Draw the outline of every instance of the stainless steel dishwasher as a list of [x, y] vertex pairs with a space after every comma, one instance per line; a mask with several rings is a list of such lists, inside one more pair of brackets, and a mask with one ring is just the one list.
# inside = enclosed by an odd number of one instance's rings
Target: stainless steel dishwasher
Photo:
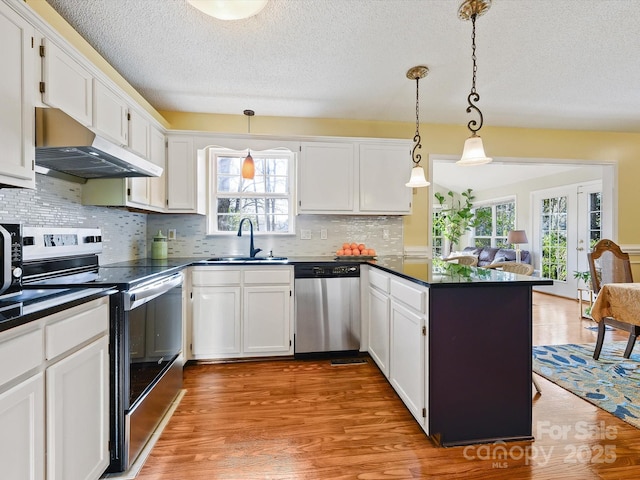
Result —
[[296, 356], [333, 353], [358, 352], [360, 345], [360, 264], [342, 264], [334, 262], [299, 264], [294, 266], [295, 278], [295, 338], [294, 351]]

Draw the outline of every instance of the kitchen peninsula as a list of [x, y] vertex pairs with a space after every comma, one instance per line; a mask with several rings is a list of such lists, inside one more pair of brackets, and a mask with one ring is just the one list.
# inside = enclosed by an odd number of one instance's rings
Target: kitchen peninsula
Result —
[[[531, 350], [532, 346], [532, 286], [537, 285], [551, 285], [550, 280], [498, 271], [427, 260], [417, 260], [394, 256], [361, 262], [361, 310], [362, 314], [361, 351], [368, 352], [426, 433], [442, 446], [532, 438]], [[290, 257], [286, 265], [273, 265], [269, 268], [290, 268], [291, 264], [332, 260], [325, 257]], [[190, 264], [199, 269], [229, 267], [229, 261], [194, 261]], [[243, 262], [245, 267], [253, 262]]]
[[369, 352], [378, 365], [384, 364], [376, 353], [376, 343], [386, 344], [377, 332], [389, 332], [388, 368], [382, 370], [426, 433], [442, 446], [446, 446], [532, 438], [532, 385], [531, 380], [532, 316], [532, 286], [552, 284], [550, 280], [443, 262], [395, 258], [380, 258], [368, 268], [368, 291], [363, 293], [364, 298], [368, 298]]

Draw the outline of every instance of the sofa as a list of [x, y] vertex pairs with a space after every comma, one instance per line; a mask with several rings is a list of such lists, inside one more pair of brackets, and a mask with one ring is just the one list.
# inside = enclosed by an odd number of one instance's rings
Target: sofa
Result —
[[[462, 254], [478, 256], [478, 266], [485, 266], [494, 263], [509, 261], [515, 261], [516, 253], [514, 249], [509, 249], [489, 247], [476, 247], [470, 246], [463, 249]], [[524, 263], [531, 264], [531, 256], [529, 251], [522, 250], [520, 251], [521, 257], [521, 262]]]

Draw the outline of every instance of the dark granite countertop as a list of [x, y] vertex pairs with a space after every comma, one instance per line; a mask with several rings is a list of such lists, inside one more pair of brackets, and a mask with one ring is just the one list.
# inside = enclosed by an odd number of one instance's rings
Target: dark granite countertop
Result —
[[20, 294], [0, 299], [0, 332], [31, 322], [58, 312], [116, 292], [112, 288], [108, 287], [88, 288], [35, 289], [26, 289]]
[[[368, 264], [420, 284], [431, 287], [459, 285], [459, 286], [500, 284], [537, 285], [552, 285], [552, 280], [529, 276], [520, 275], [496, 270], [473, 267], [423, 258], [418, 258], [398, 256], [381, 256], [374, 259], [360, 259], [356, 257], [352, 260], [342, 259], [336, 260], [335, 256], [290, 256], [285, 263], [279, 262], [274, 265], [293, 265], [303, 263], [357, 263]], [[101, 266], [101, 271], [115, 267], [127, 267], [131, 275], [135, 275], [136, 271], [143, 272], [151, 269], [160, 273], [163, 269], [174, 270], [191, 266], [235, 265], [240, 266], [255, 265], [259, 266], [272, 265], [271, 263], [233, 262], [223, 262], [207, 263], [207, 258], [191, 257], [176, 257], [163, 260], [145, 259], [138, 259]]]

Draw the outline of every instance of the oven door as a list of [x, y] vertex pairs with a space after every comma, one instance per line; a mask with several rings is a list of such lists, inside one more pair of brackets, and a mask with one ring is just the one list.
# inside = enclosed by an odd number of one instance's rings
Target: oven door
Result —
[[118, 330], [112, 332], [119, 340], [116, 349], [122, 356], [114, 364], [113, 380], [115, 409], [112, 421], [112, 463], [108, 471], [127, 471], [142, 450], [176, 397], [182, 388], [182, 321], [183, 309], [182, 274], [176, 274], [122, 293], [120, 297], [121, 316], [113, 323], [120, 326]]
[[182, 274], [177, 274], [165, 279], [139, 288], [124, 292], [123, 303], [128, 333], [128, 352], [129, 390], [127, 409], [133, 409], [135, 405], [156, 382], [158, 378], [180, 353], [182, 348]]

